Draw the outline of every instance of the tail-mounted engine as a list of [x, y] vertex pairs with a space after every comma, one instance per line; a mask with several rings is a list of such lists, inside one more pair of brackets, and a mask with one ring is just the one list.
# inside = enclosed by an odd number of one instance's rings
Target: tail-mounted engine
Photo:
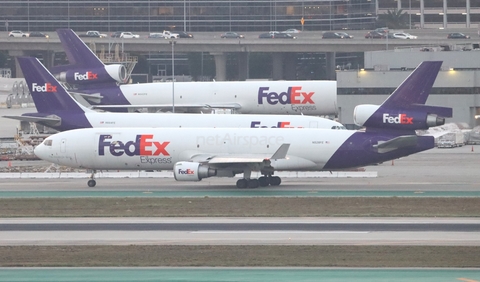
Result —
[[358, 105], [354, 111], [354, 121], [356, 125], [371, 128], [393, 129], [402, 130], [410, 130], [427, 129], [431, 127], [442, 125], [445, 123], [445, 118], [452, 117], [452, 108], [421, 105], [411, 105], [406, 109], [392, 109], [386, 108], [376, 105]]
[[89, 69], [74, 69], [65, 71], [60, 73], [56, 75], [56, 79], [62, 82], [66, 82], [70, 84], [82, 84], [103, 83], [110, 82], [125, 83], [128, 79], [126, 70], [125, 66], [117, 64], [110, 65], [105, 65], [105, 67]]
[[217, 170], [209, 167], [208, 165], [204, 165], [196, 162], [177, 162], [174, 166], [174, 176], [177, 181], [199, 181], [204, 178], [206, 178], [217, 175]]

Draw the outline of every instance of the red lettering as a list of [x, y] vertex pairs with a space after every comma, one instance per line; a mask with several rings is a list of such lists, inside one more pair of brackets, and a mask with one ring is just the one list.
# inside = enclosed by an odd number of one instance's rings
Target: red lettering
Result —
[[314, 104], [313, 99], [312, 101], [312, 97], [314, 93], [315, 92], [308, 92], [310, 93], [304, 92], [302, 92], [302, 94], [304, 98], [303, 102], [301, 103], [304, 104], [308, 104], [306, 103]]
[[46, 92], [56, 92], [57, 90], [57, 86], [54, 86], [48, 83], [46, 84], [47, 88], [46, 86]]
[[291, 99], [291, 104], [300, 104], [301, 102], [302, 101], [298, 100], [299, 96], [300, 98], [301, 92], [299, 92], [301, 89], [301, 87], [297, 86], [295, 87], [291, 87], [291, 91], [290, 95]]
[[165, 150], [166, 147], [170, 142], [167, 141], [162, 143], [158, 142], [154, 142], [154, 144], [156, 147], [157, 148], [154, 154], [155, 155], [159, 155], [161, 154], [165, 156], [169, 156], [169, 153]]
[[146, 150], [146, 147], [148, 147], [152, 146], [152, 142], [146, 140], [147, 138], [149, 139], [153, 138], [153, 135], [141, 135], [140, 140], [140, 155], [143, 156], [147, 156], [152, 155], [152, 152], [150, 150]]

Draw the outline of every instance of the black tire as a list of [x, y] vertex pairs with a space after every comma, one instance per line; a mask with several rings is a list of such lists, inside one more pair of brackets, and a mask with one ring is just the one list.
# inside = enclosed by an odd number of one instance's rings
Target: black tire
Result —
[[281, 183], [281, 178], [277, 176], [272, 176], [270, 179], [270, 185], [275, 186], [279, 186]]
[[90, 187], [95, 187], [96, 185], [96, 181], [92, 179], [90, 179], [89, 181], [88, 179], [87, 185]]
[[259, 183], [260, 188], [261, 187], [265, 187], [269, 186], [269, 182], [267, 177], [263, 176], [258, 179]]
[[259, 186], [259, 181], [256, 179], [249, 179], [248, 182], [248, 188], [252, 188], [252, 189], [260, 187]]
[[248, 181], [245, 179], [239, 179], [238, 181], [237, 179], [236, 187], [241, 189], [246, 188], [247, 188], [248, 184]]

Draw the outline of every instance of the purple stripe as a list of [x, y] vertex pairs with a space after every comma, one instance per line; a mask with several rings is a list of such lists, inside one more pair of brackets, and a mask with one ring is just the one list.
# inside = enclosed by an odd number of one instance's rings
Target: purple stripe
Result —
[[434, 137], [430, 136], [418, 136], [417, 146], [412, 147], [407, 147], [399, 149], [386, 153], [377, 153], [373, 145], [378, 144], [378, 141], [386, 141], [402, 135], [398, 134], [381, 134], [378, 132], [356, 132], [347, 140], [337, 150], [328, 161], [324, 167], [324, 170], [346, 169], [349, 168], [376, 164], [406, 156], [433, 148], [434, 146]]

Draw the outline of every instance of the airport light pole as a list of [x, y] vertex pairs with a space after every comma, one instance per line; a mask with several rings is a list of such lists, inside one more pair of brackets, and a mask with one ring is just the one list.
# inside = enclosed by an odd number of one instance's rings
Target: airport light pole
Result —
[[172, 47], [171, 53], [172, 55], [172, 113], [175, 113], [175, 90], [174, 86], [175, 78], [175, 70], [174, 47], [176, 43], [176, 41], [175, 40], [171, 40], [170, 43]]
[[411, 29], [411, 0], [409, 0], [409, 29]]

